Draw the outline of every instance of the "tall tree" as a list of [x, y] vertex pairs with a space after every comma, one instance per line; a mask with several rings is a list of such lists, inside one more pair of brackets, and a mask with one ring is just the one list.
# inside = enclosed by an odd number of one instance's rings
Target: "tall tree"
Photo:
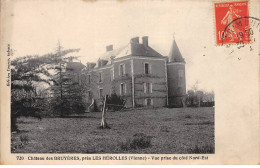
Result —
[[[54, 84], [52, 87], [53, 99], [53, 109], [60, 112], [60, 116], [63, 116], [72, 113], [80, 111], [84, 111], [83, 107], [81, 87], [79, 86], [80, 78], [80, 68], [83, 68], [83, 64], [79, 63], [77, 63], [76, 67], [70, 66], [71, 64], [73, 65], [76, 63], [72, 63], [73, 59], [77, 59], [79, 57], [71, 56], [67, 57], [66, 55], [62, 55], [63, 51], [63, 48], [59, 42], [58, 43], [56, 51], [57, 59], [57, 63], [55, 69], [57, 70], [56, 73], [53, 78]], [[80, 66], [82, 67], [77, 67]]]
[[44, 90], [49, 87], [55, 82], [54, 77], [52, 73], [49, 72], [55, 68], [56, 64], [61, 62], [61, 57], [70, 53], [77, 52], [80, 50], [78, 49], [72, 49], [62, 50], [60, 43], [55, 53], [51, 53], [45, 54], [41, 56], [37, 55], [28, 55], [23, 57], [19, 57], [11, 61], [12, 66], [11, 75], [12, 84], [11, 82], [11, 123], [12, 131], [17, 130], [16, 121], [17, 117], [22, 116], [28, 116], [39, 117], [39, 112], [47, 109], [46, 104], [46, 96]]

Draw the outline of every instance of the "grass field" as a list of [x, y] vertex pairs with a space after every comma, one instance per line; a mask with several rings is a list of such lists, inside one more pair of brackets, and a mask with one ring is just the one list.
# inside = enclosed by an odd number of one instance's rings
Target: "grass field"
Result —
[[[19, 118], [18, 123], [19, 133], [12, 133], [12, 152], [17, 153], [162, 153], [180, 153], [214, 153], [214, 107], [205, 107], [203, 108], [174, 108], [170, 109], [166, 108], [116, 112], [107, 112], [107, 122], [111, 129], [99, 129], [101, 118], [101, 113], [89, 113], [83, 118], [43, 118], [41, 121], [34, 118]], [[137, 134], [147, 138], [147, 146], [138, 148], [132, 145]]]

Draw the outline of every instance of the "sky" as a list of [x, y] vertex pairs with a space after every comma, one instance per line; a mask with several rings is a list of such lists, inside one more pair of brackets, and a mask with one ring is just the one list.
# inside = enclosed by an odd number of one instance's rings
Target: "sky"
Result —
[[213, 5], [211, 1], [181, 1], [152, 0], [132, 1], [105, 1], [61, 0], [21, 0], [13, 2], [12, 17], [12, 47], [16, 50], [15, 57], [53, 52], [59, 40], [65, 49], [74, 48], [81, 48], [80, 52], [71, 54], [74, 56], [81, 56], [81, 62], [84, 64], [89, 61], [96, 61], [102, 53], [104, 53], [107, 45], [113, 44], [114, 48], [118, 48], [127, 44], [132, 37], [140, 36], [140, 42], [142, 36], [149, 36], [149, 45], [163, 55], [167, 56], [173, 41], [173, 35], [182, 54], [186, 62], [186, 73], [187, 89], [191, 88], [199, 80], [199, 88], [208, 91], [214, 90], [214, 74], [215, 60], [218, 59], [215, 55], [219, 52], [215, 44], [215, 36]]

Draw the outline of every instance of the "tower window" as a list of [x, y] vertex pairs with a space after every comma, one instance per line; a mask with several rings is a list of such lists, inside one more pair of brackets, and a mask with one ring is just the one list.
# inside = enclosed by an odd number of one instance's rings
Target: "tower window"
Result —
[[178, 86], [181, 87], [183, 83], [184, 75], [184, 70], [178, 70]]
[[183, 79], [184, 75], [184, 70], [178, 70], [178, 73], [179, 79]]

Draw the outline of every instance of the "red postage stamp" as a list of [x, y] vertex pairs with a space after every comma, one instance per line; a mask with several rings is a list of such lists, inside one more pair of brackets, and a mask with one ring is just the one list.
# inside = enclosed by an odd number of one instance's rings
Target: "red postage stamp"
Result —
[[217, 45], [229, 44], [236, 43], [249, 43], [250, 41], [250, 29], [248, 21], [248, 19], [241, 19], [244, 18], [248, 18], [248, 1], [231, 1], [233, 2], [228, 2], [214, 3], [215, 12], [216, 34], [216, 41]]

